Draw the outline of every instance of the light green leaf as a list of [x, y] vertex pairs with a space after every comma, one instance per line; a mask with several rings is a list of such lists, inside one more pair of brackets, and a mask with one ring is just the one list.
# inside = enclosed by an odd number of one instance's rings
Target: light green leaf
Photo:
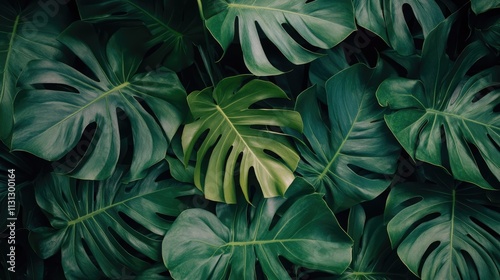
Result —
[[[0, 115], [0, 140], [10, 147], [10, 140], [13, 124], [13, 101], [17, 91], [16, 86], [16, 82], [21, 72], [29, 61], [42, 58], [53, 59], [59, 59], [62, 55], [61, 49], [62, 45], [57, 41], [57, 37], [68, 23], [67, 16], [68, 14], [64, 5], [57, 5], [59, 12], [49, 15], [38, 3], [34, 2], [27, 6], [21, 4], [22, 1], [9, 0], [5, 0], [0, 3]], [[40, 25], [42, 18], [48, 20], [42, 25]]]
[[422, 29], [424, 39], [444, 18], [443, 14], [436, 1], [404, 0], [354, 0], [357, 24], [375, 33], [399, 53], [403, 55], [410, 55], [415, 53], [414, 36], [411, 32], [409, 26], [407, 25], [403, 11], [403, 6], [408, 5]]
[[124, 267], [137, 273], [149, 267], [151, 261], [160, 261], [160, 242], [172, 223], [161, 216], [178, 216], [186, 206], [177, 198], [197, 193], [196, 189], [190, 185], [180, 183], [171, 179], [158, 180], [159, 176], [167, 170], [165, 164], [153, 167], [144, 179], [128, 184], [120, 184], [125, 171], [118, 169], [107, 181], [81, 181], [52, 173], [41, 178], [36, 184], [36, 194], [37, 202], [44, 211], [50, 222], [51, 228], [36, 228], [30, 236], [30, 244], [41, 257], [48, 258], [60, 250], [63, 268], [68, 279], [98, 279], [103, 274], [109, 277], [119, 276]]
[[313, 185], [318, 192], [325, 193], [325, 198], [333, 210], [337, 211], [348, 208], [363, 201], [370, 200], [382, 193], [390, 184], [390, 175], [395, 172], [397, 159], [399, 155], [399, 148], [383, 121], [384, 110], [378, 106], [377, 101], [374, 94], [378, 85], [387, 77], [391, 75], [392, 70], [381, 63], [373, 70], [362, 64], [357, 64], [342, 71], [327, 81], [326, 86], [326, 94], [328, 110], [327, 116], [322, 116], [322, 110], [316, 98], [314, 88], [307, 90], [300, 95], [296, 103], [296, 110], [300, 112], [303, 118], [305, 129], [304, 133], [311, 147], [299, 146], [301, 155], [303, 159], [299, 165], [297, 172]]
[[188, 102], [195, 121], [186, 125], [183, 130], [182, 144], [185, 155], [184, 160], [186, 164], [194, 150], [196, 144], [200, 138], [202, 142], [197, 151], [194, 179], [195, 185], [205, 193], [207, 199], [236, 204], [235, 175], [239, 174], [239, 182], [244, 194], [248, 199], [248, 179], [251, 168], [255, 173], [265, 197], [282, 196], [295, 177], [293, 173], [299, 161], [299, 157], [285, 134], [260, 127], [267, 126], [287, 127], [302, 132], [302, 121], [299, 113], [293, 111], [278, 109], [249, 109], [257, 102], [272, 98], [287, 98], [286, 94], [278, 87], [272, 83], [254, 79], [249, 76], [242, 75], [224, 79], [214, 88], [210, 87], [203, 90], [191, 93], [188, 97]]
[[335, 217], [323, 200], [320, 194], [313, 192], [313, 188], [302, 180], [298, 179], [288, 190], [285, 198], [276, 198], [264, 199], [256, 193], [252, 205], [245, 203], [235, 205], [219, 204], [217, 208], [217, 216], [207, 211], [199, 209], [190, 209], [183, 212], [174, 223], [163, 242], [163, 259], [173, 278], [178, 279], [256, 279], [256, 260], [268, 279], [291, 279], [278, 257], [282, 257], [295, 264], [305, 267], [335, 273], [342, 273], [351, 261], [352, 241], [339, 225]]
[[475, 14], [478, 14], [483, 13], [489, 10], [497, 8], [500, 8], [500, 0], [471, 0], [472, 9]]
[[[262, 44], [257, 26], [261, 29], [265, 35], [289, 61], [297, 65], [308, 63], [321, 56], [305, 48], [298, 41], [289, 34], [283, 26], [285, 25], [292, 28], [304, 39], [313, 46], [324, 49], [328, 49], [338, 44], [356, 29], [352, 4], [350, 0], [318, 0], [307, 3], [301, 0], [278, 0], [274, 1], [260, 0], [205, 0], [203, 4], [207, 27], [215, 38], [226, 51], [238, 32], [245, 63], [248, 68], [253, 74], [262, 76], [279, 74], [284, 73], [272, 65]], [[236, 19], [238, 20], [237, 31], [235, 29]]]
[[156, 63], [160, 63], [172, 70], [178, 71], [192, 64], [194, 55], [193, 47], [195, 42], [199, 42], [202, 35], [203, 27], [195, 0], [185, 0], [181, 1], [173, 0], [153, 0], [149, 1], [133, 0], [77, 0], [80, 14], [83, 20], [95, 23], [102, 23], [106, 24], [117, 23], [123, 26], [132, 24], [136, 21], [142, 22], [148, 29], [152, 36], [140, 43], [145, 44], [148, 49], [155, 48], [154, 52], [148, 58]]
[[[467, 76], [469, 69], [480, 59], [490, 53], [481, 41], [475, 41], [466, 47], [454, 63], [445, 53], [447, 36], [455, 17], [451, 16], [448, 20], [438, 26], [426, 39], [420, 63], [420, 77], [416, 80], [401, 78], [390, 78], [382, 83], [377, 92], [378, 101], [383, 106], [388, 106], [395, 111], [384, 119], [400, 143], [412, 158], [448, 168], [456, 179], [473, 183], [487, 189], [498, 188], [500, 177], [500, 152], [498, 148], [500, 141], [500, 113], [495, 109], [500, 103], [500, 67], [497, 66], [480, 71], [471, 77]], [[479, 161], [483, 161], [497, 181], [488, 181], [479, 166]], [[474, 154], [469, 145], [476, 147], [480, 153]]]
[[397, 247], [398, 255], [411, 271], [423, 279], [500, 279], [500, 240], [497, 235], [500, 230], [500, 209], [488, 200], [485, 191], [472, 185], [465, 183], [455, 188], [427, 183], [405, 183], [396, 186], [389, 195], [385, 214], [390, 238], [393, 247]]
[[[147, 168], [164, 159], [169, 142], [184, 119], [186, 108], [186, 94], [176, 74], [165, 68], [146, 73], [136, 73], [141, 60], [140, 44], [142, 29], [126, 29], [119, 31], [112, 36], [105, 47], [101, 47], [96, 32], [89, 23], [76, 22], [60, 36], [60, 40], [77, 55], [88, 68], [90, 72], [85, 74], [61, 62], [50, 60], [35, 60], [30, 63], [19, 79], [21, 90], [15, 102], [15, 131], [13, 135], [13, 148], [30, 152], [41, 158], [52, 161], [60, 160], [54, 164], [58, 172], [65, 172], [76, 178], [93, 180], [107, 178], [113, 173], [120, 154], [120, 136], [119, 125], [126, 117], [130, 122], [134, 147], [134, 151], [130, 171], [124, 180], [135, 180], [144, 176]], [[92, 124], [96, 125], [95, 134], [86, 132], [85, 128]]]

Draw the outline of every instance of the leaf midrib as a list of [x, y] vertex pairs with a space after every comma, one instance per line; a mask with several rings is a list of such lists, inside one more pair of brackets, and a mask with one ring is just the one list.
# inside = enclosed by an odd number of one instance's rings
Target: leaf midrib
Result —
[[[255, 154], [252, 148], [251, 148], [237, 129], [233, 124], [229, 118], [222, 109], [219, 105], [215, 105], [216, 108], [218, 112], [222, 115], [224, 119], [235, 133], [246, 148], [251, 154], [256, 161], [262, 166], [265, 166], [261, 161], [259, 157]], [[268, 168], [264, 168], [264, 169], [268, 175], [272, 176], [272, 174], [266, 169]]]
[[316, 184], [322, 180], [323, 180], [324, 176], [329, 172], [331, 167], [341, 153], [342, 148], [350, 137], [350, 135], [356, 124], [359, 117], [361, 110], [362, 112], [361, 107], [364, 101], [366, 95], [363, 95], [362, 100], [360, 101], [356, 115], [349, 130], [346, 134], [345, 137], [339, 146], [335, 153], [333, 157], [328, 163], [322, 172], [318, 177], [315, 184]]
[[15, 19], [14, 24], [12, 28], [12, 34], [9, 43], [7, 54], [3, 71], [2, 80], [2, 88], [0, 94], [0, 101], [1, 99], [2, 101], [6, 91], [6, 82], [5, 84], [7, 73], [7, 68], [9, 67], [9, 63], [11, 56], [13, 48], [14, 39], [17, 33], [17, 30], [19, 25], [20, 15], [17, 15]]
[[156, 193], [164, 191], [166, 189], [159, 189], [152, 192], [144, 193], [140, 195], [134, 196], [118, 202], [99, 209], [82, 216], [79, 216], [77, 219], [69, 221], [67, 227], [69, 227], [76, 224], [100, 214], [112, 208], [117, 207], [126, 203], [132, 200], [144, 197], [145, 196], [153, 195]]
[[87, 108], [98, 101], [106, 97], [110, 94], [116, 91], [119, 91], [125, 88], [131, 84], [130, 82], [125, 82], [120, 85], [116, 86], [113, 88], [105, 92], [101, 95], [87, 104], [81, 107], [77, 110], [64, 118], [50, 127], [45, 130], [45, 132], [46, 132], [56, 127], [68, 119], [74, 116]]

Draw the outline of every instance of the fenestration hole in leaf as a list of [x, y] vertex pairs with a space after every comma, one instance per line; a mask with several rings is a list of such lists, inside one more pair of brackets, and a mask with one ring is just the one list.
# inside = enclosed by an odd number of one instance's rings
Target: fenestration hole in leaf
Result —
[[37, 84], [31, 85], [36, 89], [44, 89], [54, 91], [58, 91], [66, 93], [71, 93], [80, 94], [80, 92], [75, 88], [69, 85], [54, 83], [45, 83], [41, 84]]
[[493, 108], [493, 112], [496, 113], [500, 113], [500, 103], [498, 104]]
[[500, 147], [493, 139], [490, 134], [487, 134], [488, 139], [491, 141], [492, 145], [494, 145], [494, 147], [498, 150], [496, 151], [500, 151]]
[[139, 258], [144, 261], [150, 264], [154, 264], [156, 262], [155, 261], [151, 259], [134, 248], [121, 237], [113, 228], [109, 227], [107, 228], [113, 238], [118, 242], [120, 246], [132, 256]]
[[432, 243], [431, 243], [423, 255], [419, 264], [418, 273], [418, 275], [421, 275], [424, 264], [429, 255], [439, 246], [441, 242], [440, 241], [436, 241]]
[[136, 231], [141, 234], [145, 235], [150, 233], [150, 231], [146, 228], [131, 218], [126, 214], [120, 211], [118, 214], [122, 221], [127, 224]]
[[416, 17], [412, 8], [408, 3], [404, 3], [402, 7], [402, 12], [404, 16], [406, 24], [407, 25], [409, 30], [412, 35], [415, 47], [418, 49], [421, 49], [423, 45], [423, 30], [420, 24], [416, 18]]
[[467, 142], [468, 147], [475, 162], [480, 172], [484, 179], [490, 183], [490, 185], [494, 186], [498, 184], [498, 181], [493, 173], [488, 166], [486, 162], [481, 154], [479, 150], [474, 144]]
[[99, 137], [99, 133], [98, 128], [96, 122], [92, 122], [85, 128], [76, 146], [65, 155], [61, 158], [53, 163], [52, 166], [56, 172], [61, 173], [67, 173], [72, 171], [75, 169], [86, 154], [92, 153]]
[[87, 243], [84, 238], [81, 238], [80, 240], [83, 248], [85, 252], [85, 253], [88, 257], [94, 266], [101, 270], [99, 265], [98, 264]]
[[312, 45], [299, 34], [296, 29], [291, 26], [291, 25], [287, 23], [283, 23], [281, 24], [283, 28], [292, 39], [298, 43], [304, 48], [310, 51], [317, 51], [319, 48]]
[[[474, 261], [471, 256], [468, 252], [464, 250], [460, 250], [460, 252], [468, 266], [469, 272], [471, 269], [471, 268], [476, 272], [475, 274], [477, 278], [478, 276], [478, 269]], [[460, 272], [460, 270], [458, 270], [458, 271], [460, 275], [460, 279], [466, 279], [468, 278], [464, 278], [464, 277]], [[472, 277], [468, 279], [475, 279], [476, 278]]]
[[156, 213], [157, 216], [162, 219], [168, 222], [173, 223], [175, 221], [176, 217], [174, 216], [167, 215], [159, 213]]
[[489, 235], [493, 236], [495, 240], [500, 240], [500, 233], [497, 232], [490, 227], [485, 224], [474, 217], [471, 216], [470, 219], [473, 223], [477, 225], [483, 229], [488, 232]]

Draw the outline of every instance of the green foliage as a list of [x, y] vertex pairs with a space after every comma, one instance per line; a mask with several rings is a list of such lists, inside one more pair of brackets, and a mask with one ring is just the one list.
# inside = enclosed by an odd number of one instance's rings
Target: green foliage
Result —
[[[182, 142], [186, 162], [189, 158], [197, 141], [204, 132], [208, 132], [198, 150], [194, 175], [194, 184], [203, 191], [208, 199], [230, 203], [236, 203], [235, 180], [235, 171], [239, 169], [239, 184], [248, 201], [248, 183], [249, 171], [252, 167], [259, 182], [265, 197], [282, 196], [294, 179], [294, 171], [299, 161], [299, 157], [284, 135], [273, 131], [252, 128], [251, 125], [288, 127], [302, 132], [302, 122], [298, 113], [293, 111], [274, 109], [249, 109], [256, 102], [272, 98], [286, 98], [286, 94], [278, 87], [271, 83], [258, 80], [245, 81], [251, 77], [245, 76], [237, 76], [224, 79], [213, 88], [191, 93], [188, 98], [188, 102], [195, 121], [186, 125], [183, 131]], [[202, 166], [208, 156], [208, 167]], [[274, 153], [278, 158], [269, 155], [266, 151]], [[212, 153], [208, 152], [213, 145]], [[241, 161], [237, 160], [242, 153]]]
[[47, 258], [60, 251], [66, 278], [92, 279], [100, 277], [102, 273], [109, 277], [119, 275], [121, 267], [127, 267], [139, 272], [149, 267], [149, 260], [160, 261], [160, 240], [172, 223], [160, 216], [177, 216], [186, 206], [177, 198], [195, 193], [192, 186], [172, 180], [157, 180], [160, 174], [166, 170], [165, 164], [153, 167], [144, 179], [133, 183], [123, 184], [119, 182], [124, 175], [123, 170], [117, 169], [113, 176], [103, 182], [82, 181], [51, 173], [38, 180], [36, 188], [37, 203], [48, 216], [51, 226], [36, 228], [30, 237], [30, 243], [39, 256]]
[[177, 279], [203, 279], [208, 277], [218, 279], [255, 279], [256, 275], [255, 267], [257, 259], [265, 275], [270, 279], [287, 279], [288, 273], [279, 261], [278, 255], [293, 263], [310, 268], [340, 273], [345, 270], [351, 259], [351, 240], [339, 225], [335, 217], [321, 197], [311, 186], [303, 181], [298, 180], [288, 190], [284, 197], [266, 199], [257, 194], [252, 201], [254, 206], [244, 203], [236, 205], [218, 204], [216, 215], [204, 210], [192, 209], [183, 212], [174, 223], [163, 242], [163, 256], [166, 267], [170, 270], [173, 277]]
[[335, 0], [182, 0], [76, 0], [7, 0], [0, 3], [0, 279], [415, 279], [500, 279], [500, 31], [500, 1], [476, 0]]
[[427, 183], [419, 183], [413, 182], [399, 185], [391, 191], [387, 201], [386, 216], [389, 235], [393, 246], [398, 245], [398, 254], [412, 272], [424, 279], [499, 279], [500, 241], [497, 236], [500, 231], [500, 214], [498, 210], [499, 206], [488, 201], [485, 192], [472, 185], [464, 183], [455, 186]]

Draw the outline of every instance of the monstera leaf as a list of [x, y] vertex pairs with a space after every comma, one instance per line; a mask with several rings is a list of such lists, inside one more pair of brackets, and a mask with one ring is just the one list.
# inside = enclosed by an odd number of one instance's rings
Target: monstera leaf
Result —
[[334, 211], [345, 209], [360, 202], [373, 199], [385, 190], [390, 185], [390, 177], [385, 175], [393, 174], [396, 169], [396, 162], [399, 155], [399, 148], [383, 121], [383, 109], [379, 107], [374, 94], [379, 83], [393, 72], [381, 63], [373, 70], [362, 64], [357, 64], [340, 72], [326, 82], [326, 95], [328, 111], [328, 116], [322, 116], [322, 110], [315, 96], [314, 87], [301, 94], [296, 103], [296, 110], [300, 112], [303, 118], [305, 129], [304, 133], [310, 145], [310, 149], [300, 145], [300, 153], [303, 159], [296, 170], [315, 187], [318, 192], [325, 193], [327, 201]]
[[403, 279], [412, 279], [409, 272], [399, 258], [396, 252], [392, 250], [385, 224], [384, 225], [383, 216], [377, 216], [367, 220], [365, 212], [361, 205], [356, 205], [349, 211], [348, 226], [348, 234], [354, 239], [353, 254], [353, 261], [347, 270], [342, 274], [330, 279], [345, 280], [362, 280]]
[[[101, 48], [96, 32], [89, 23], [77, 22], [61, 35], [60, 40], [77, 55], [88, 69], [85, 74], [63, 63], [49, 60], [35, 60], [30, 63], [19, 79], [21, 90], [15, 103], [15, 131], [13, 135], [13, 148], [30, 152], [41, 158], [52, 161], [59, 160], [55, 167], [62, 172], [67, 172], [73, 177], [85, 179], [106, 179], [113, 173], [120, 154], [120, 139], [119, 122], [129, 118], [135, 148], [129, 174], [123, 179], [134, 180], [143, 177], [147, 168], [164, 159], [169, 142], [184, 118], [186, 105], [186, 94], [175, 73], [163, 68], [147, 73], [135, 73], [141, 61], [136, 52], [136, 44], [140, 44], [142, 31], [136, 29], [119, 31], [110, 38], [105, 48]], [[89, 132], [86, 127], [95, 123], [96, 128]], [[75, 153], [82, 159], [74, 160]]]
[[497, 235], [500, 230], [500, 218], [499, 205], [491, 203], [482, 189], [466, 183], [453, 187], [428, 183], [405, 183], [396, 186], [389, 195], [386, 210], [387, 227], [392, 245], [397, 248], [398, 254], [402, 260], [412, 272], [424, 279], [500, 279], [500, 240]]
[[386, 42], [391, 45], [394, 50], [403, 55], [410, 55], [415, 53], [414, 36], [406, 22], [403, 10], [403, 5], [409, 5], [416, 19], [422, 28], [423, 36], [426, 37], [444, 18], [442, 11], [436, 1], [402, 0], [354, 0], [357, 24], [375, 33]]
[[177, 219], [163, 240], [163, 259], [173, 278], [178, 279], [256, 279], [256, 259], [268, 279], [291, 279], [288, 273], [281, 263], [279, 257], [284, 258], [293, 263], [305, 267], [341, 274], [350, 263], [352, 241], [339, 225], [335, 217], [323, 200], [320, 194], [313, 192], [313, 188], [302, 180], [298, 179], [288, 190], [285, 198], [280, 197], [276, 198], [264, 199], [259, 194], [253, 199], [253, 206], [243, 202], [237, 205], [218, 204], [217, 209], [217, 216], [207, 211], [199, 209], [190, 209], [183, 212]]
[[[389, 106], [395, 112], [385, 117], [387, 124], [405, 150], [415, 159], [446, 167], [449, 161], [449, 168], [456, 179], [473, 183], [487, 189], [498, 188], [498, 180], [500, 180], [500, 166], [498, 162], [500, 155], [500, 115], [497, 109], [500, 103], [500, 67], [497, 66], [483, 70], [471, 77], [467, 76], [469, 69], [481, 58], [489, 54], [487, 47], [479, 41], [475, 41], [466, 47], [454, 63], [445, 53], [446, 41], [441, 39], [447, 37], [456, 13], [430, 33], [424, 44], [420, 65], [420, 79], [390, 78], [382, 83], [377, 92], [377, 97], [381, 106]], [[482, 160], [496, 179], [495, 184], [484, 177], [485, 169], [479, 167]], [[479, 153], [473, 153], [471, 146], [476, 147]]]
[[236, 203], [235, 176], [239, 175], [240, 186], [246, 198], [248, 198], [248, 180], [250, 169], [254, 171], [265, 197], [282, 196], [295, 177], [293, 173], [299, 161], [299, 157], [285, 135], [275, 131], [262, 128], [262, 126], [274, 126], [290, 128], [302, 132], [302, 123], [299, 113], [293, 111], [277, 109], [250, 109], [256, 102], [272, 98], [287, 98], [286, 94], [278, 87], [271, 83], [253, 79], [249, 76], [243, 75], [224, 79], [214, 88], [207, 88], [201, 91], [191, 93], [188, 97], [188, 102], [195, 121], [184, 127], [182, 138], [182, 145], [185, 152], [185, 163], [187, 164], [198, 140], [202, 137], [202, 142], [197, 152], [194, 180], [196, 186], [202, 190], [208, 199], [230, 203]]
[[30, 243], [37, 253], [44, 258], [50, 257], [60, 250], [67, 279], [97, 279], [102, 276], [101, 271], [108, 277], [113, 277], [121, 274], [124, 267], [138, 273], [148, 267], [151, 260], [156, 261], [160, 260], [160, 241], [172, 224], [161, 216], [177, 216], [185, 207], [177, 198], [194, 194], [196, 189], [190, 185], [184, 184], [171, 179], [159, 179], [160, 174], [164, 173], [166, 164], [161, 164], [151, 168], [145, 179], [128, 184], [120, 184], [124, 171], [119, 168], [107, 181], [81, 181], [52, 173], [45, 176], [37, 182], [36, 191], [37, 202], [45, 212], [51, 223], [51, 228], [36, 228], [30, 236]]
[[306, 2], [301, 0], [278, 0], [274, 1], [260, 0], [203, 0], [203, 5], [207, 28], [226, 51], [235, 37], [235, 23], [238, 18], [238, 31], [245, 64], [253, 74], [262, 76], [281, 74], [282, 72], [272, 65], [267, 56], [259, 36], [258, 27], [289, 61], [297, 65], [308, 63], [321, 55], [308, 50], [289, 34], [284, 26], [293, 28], [297, 33], [311, 45], [324, 49], [329, 49], [339, 43], [355, 30], [354, 15], [351, 1], [347, 0], [330, 1], [326, 0], [318, 0]]
[[[56, 39], [58, 35], [64, 28], [67, 24], [67, 14], [64, 10], [64, 7], [59, 7], [60, 12], [49, 17], [38, 3], [34, 2], [27, 6], [21, 5], [22, 1], [8, 0], [0, 2], [0, 16], [1, 20], [0, 29], [0, 133], [0, 139], [10, 146], [11, 131], [13, 126], [13, 102], [16, 92], [16, 82], [20, 73], [30, 60], [43, 58], [52, 59], [56, 59], [62, 56], [62, 52], [60, 50], [62, 46]], [[47, 21], [42, 25], [38, 24], [40, 21], [40, 17], [33, 17], [40, 14], [44, 15]]]
[[148, 49], [156, 48], [150, 56], [155, 59], [156, 63], [160, 62], [170, 69], [178, 71], [192, 64], [194, 55], [193, 48], [193, 44], [199, 41], [202, 34], [203, 26], [199, 16], [197, 5], [195, 0], [180, 1], [172, 0], [154, 0], [150, 1], [132, 0], [77, 0], [80, 14], [83, 20], [91, 22], [106, 23], [111, 23], [116, 22], [123, 25], [139, 21], [144, 24], [153, 36], [144, 41]]

